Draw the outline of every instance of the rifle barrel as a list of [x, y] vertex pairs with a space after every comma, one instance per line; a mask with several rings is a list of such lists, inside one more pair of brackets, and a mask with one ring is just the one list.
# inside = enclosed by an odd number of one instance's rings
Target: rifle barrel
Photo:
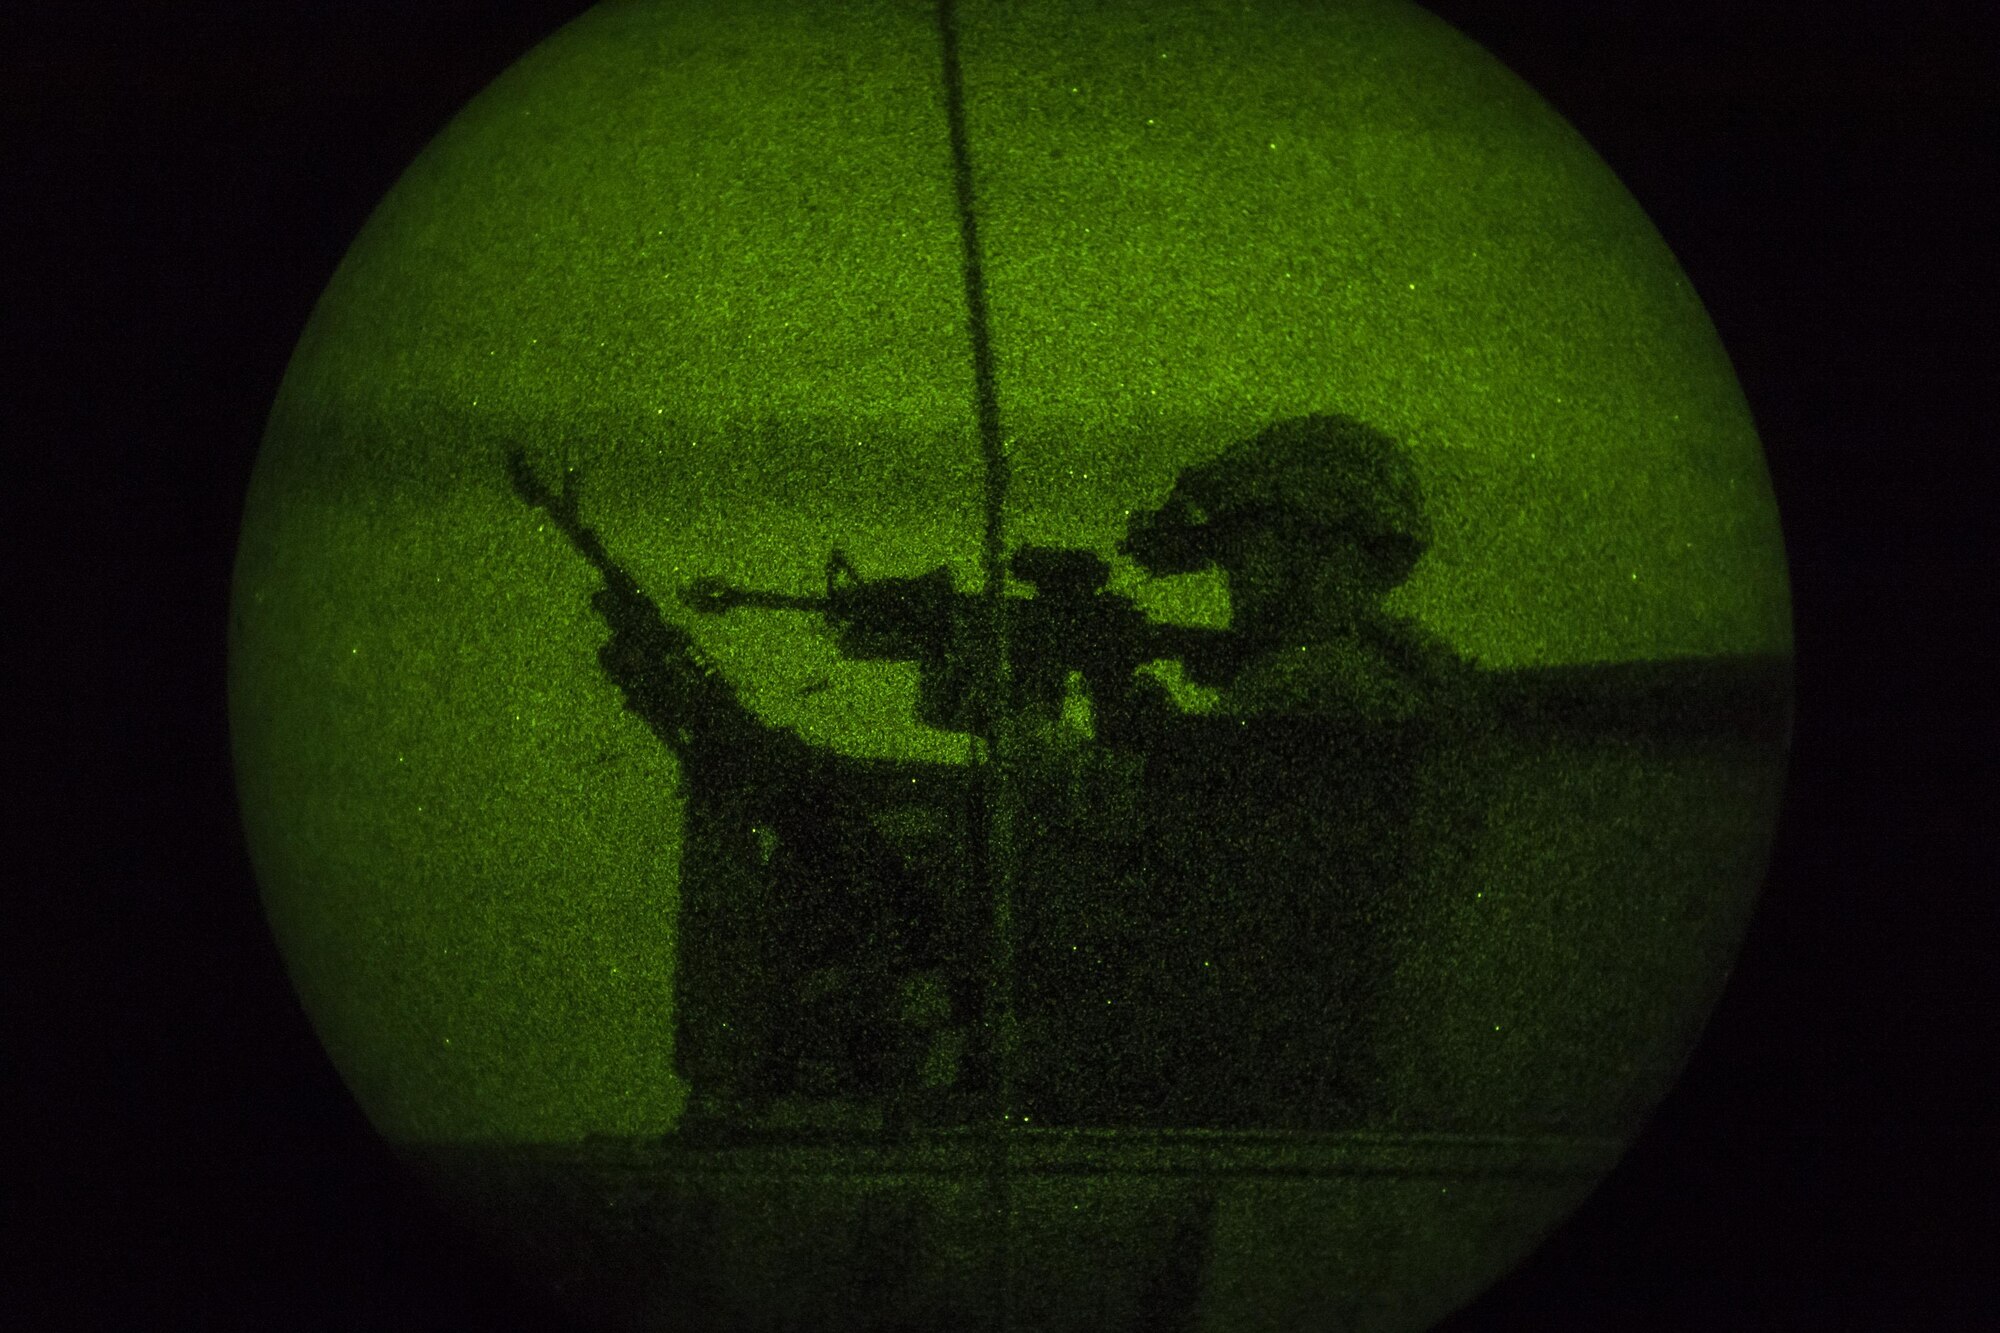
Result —
[[577, 551], [613, 583], [619, 574], [596, 532], [582, 521], [577, 504], [574, 472], [565, 477], [563, 492], [559, 495], [551, 492], [527, 463], [524, 452], [518, 448], [511, 451], [508, 457], [510, 476], [517, 494], [529, 506], [542, 510]]
[[829, 610], [829, 600], [823, 596], [788, 594], [765, 590], [742, 588], [708, 579], [700, 579], [680, 590], [680, 600], [690, 609], [703, 614], [721, 614], [734, 609], [743, 608], [823, 614]]

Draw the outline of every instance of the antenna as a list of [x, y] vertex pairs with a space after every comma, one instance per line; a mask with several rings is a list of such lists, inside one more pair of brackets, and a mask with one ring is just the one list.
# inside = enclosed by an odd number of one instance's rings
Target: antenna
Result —
[[988, 1183], [993, 1191], [997, 1225], [998, 1321], [1002, 1330], [1010, 1326], [1011, 1222], [1008, 1139], [1019, 1122], [1015, 1072], [1018, 1045], [1014, 1010], [1016, 857], [1007, 736], [1000, 712], [1009, 696], [1010, 671], [1004, 621], [1005, 561], [1004, 507], [1009, 468], [1001, 430], [966, 123], [955, 0], [937, 0], [947, 123], [960, 233], [979, 438], [984, 465], [981, 614], [972, 637], [979, 688], [974, 690], [974, 759], [971, 775], [970, 850], [974, 888], [992, 904], [986, 1016], [992, 1041], [995, 1104], [988, 1121]]

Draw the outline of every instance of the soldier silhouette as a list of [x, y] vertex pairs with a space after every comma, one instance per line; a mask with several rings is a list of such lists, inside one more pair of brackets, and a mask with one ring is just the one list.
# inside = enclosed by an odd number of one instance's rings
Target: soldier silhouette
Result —
[[[1385, 924], [1409, 875], [1417, 765], [1470, 671], [1445, 645], [1382, 605], [1420, 560], [1431, 535], [1416, 477], [1400, 444], [1350, 417], [1318, 415], [1285, 420], [1182, 473], [1161, 507], [1131, 520], [1122, 550], [1152, 576], [1220, 570], [1231, 600], [1228, 631], [1179, 632], [1105, 592], [1108, 565], [1091, 552], [1024, 547], [1012, 562], [1037, 596], [1007, 603], [1015, 693], [1006, 715], [1018, 902], [1019, 1087], [1030, 1123], [1337, 1128], [1366, 1117], [1376, 1005], [1388, 972]], [[515, 455], [515, 489], [549, 516], [605, 580], [592, 602], [612, 632], [599, 661], [634, 713], [680, 758], [686, 794], [676, 981], [677, 1067], [693, 1087], [696, 1122], [840, 1126], [971, 1118], [994, 1086], [994, 1051], [983, 1042], [991, 909], [969, 877], [972, 786], [963, 767], [853, 759], [757, 718], [580, 519], [573, 489], [552, 495]], [[835, 553], [823, 599], [697, 585], [690, 605], [819, 611], [838, 623], [845, 656], [919, 661], [918, 716], [933, 726], [966, 727], [968, 594], [953, 593], [946, 572], [868, 583]], [[1169, 657], [1218, 695], [1210, 712], [1183, 712], [1139, 665]]]
[[1390, 968], [1385, 930], [1412, 870], [1417, 765], [1470, 683], [1470, 667], [1436, 637], [1384, 608], [1384, 598], [1412, 572], [1431, 540], [1420, 488], [1402, 445], [1353, 418], [1328, 414], [1284, 420], [1182, 474], [1160, 508], [1132, 519], [1122, 549], [1148, 573], [1164, 577], [1215, 568], [1226, 581], [1230, 604], [1229, 649], [1186, 664], [1187, 675], [1219, 692], [1209, 713], [1183, 713], [1154, 678], [1141, 675], [1117, 709], [1128, 722], [1121, 740], [1141, 758], [1136, 820], [1093, 884], [1061, 888], [1061, 871], [1030, 878], [1047, 889], [1030, 914], [1034, 956], [1061, 978], [1029, 990], [1045, 1059], [1028, 1061], [1033, 1101], [1046, 1121], [1339, 1129], [1366, 1119], [1378, 1001]]

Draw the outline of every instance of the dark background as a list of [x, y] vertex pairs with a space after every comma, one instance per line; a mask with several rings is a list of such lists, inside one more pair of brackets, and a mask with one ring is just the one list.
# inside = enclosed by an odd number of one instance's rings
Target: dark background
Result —
[[[574, 1], [346, 0], [308, 6], [231, 4], [54, 6], [9, 18], [0, 48], [5, 214], [16, 236], [5, 269], [6, 491], [19, 505], [11, 638], [22, 711], [10, 976], [22, 979], [8, 1083], [29, 1118], [7, 1194], [7, 1251], [30, 1275], [5, 1301], [34, 1327], [443, 1329], [563, 1326], [426, 1203], [378, 1144], [320, 1052], [266, 935], [234, 815], [223, 708], [224, 620], [234, 532], [264, 416], [309, 308], [365, 216], [420, 147], [469, 96], [582, 5]], [[1991, 1065], [1991, 1041], [1973, 1045], [1972, 976], [1997, 865], [1972, 828], [1984, 757], [1970, 646], [1992, 622], [1984, 507], [1973, 472], [1973, 322], [1990, 256], [1975, 250], [1975, 178], [1992, 170], [1973, 142], [1992, 64], [1967, 3], [1846, 6], [1436, 0], [1430, 5], [1495, 52], [1581, 129], [1633, 191], [1681, 259], [1730, 348], [1765, 441], [1790, 545], [1798, 617], [1799, 717], [1793, 777], [1766, 898], [1703, 1045], [1623, 1165], [1543, 1249], [1448, 1328], [1771, 1329], [1971, 1327], [1988, 1294], [1972, 1270], [1990, 1247], [1991, 1136], [1974, 1141], [1974, 1067]]]

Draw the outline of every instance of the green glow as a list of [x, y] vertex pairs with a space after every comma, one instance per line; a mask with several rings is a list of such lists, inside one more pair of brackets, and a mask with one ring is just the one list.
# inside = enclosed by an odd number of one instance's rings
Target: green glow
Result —
[[[551, 1140], [671, 1129], [686, 1095], [669, 1070], [679, 774], [596, 669], [595, 576], [509, 492], [499, 460], [510, 445], [581, 471], [589, 517], [660, 603], [695, 575], [808, 591], [835, 543], [871, 575], [950, 565], [962, 589], [977, 585], [982, 475], [931, 7], [889, 4], [607, 4], [540, 47], [460, 114], [383, 202], [313, 313], [275, 407], [246, 512], [232, 629], [232, 706], [246, 823], [273, 924], [318, 1031], [372, 1119], [394, 1140]], [[1749, 417], [1703, 310], [1642, 214], [1576, 135], [1487, 56], [1408, 6], [1170, 8], [1045, 2], [964, 6], [964, 64], [1001, 405], [1011, 443], [1010, 538], [1104, 549], [1192, 463], [1280, 417], [1337, 409], [1407, 441], [1430, 498], [1437, 543], [1398, 599], [1427, 626], [1490, 667], [1789, 650], [1789, 615], [1776, 517]], [[1439, 893], [1401, 955], [1400, 1126], [1626, 1132], [1665, 1086], [1725, 967], [1753, 887], [1773, 793], [1769, 755], [1749, 765], [1604, 748], [1553, 758], [1487, 757], [1486, 777], [1509, 792], [1472, 864], [1436, 867], [1481, 889]], [[840, 659], [799, 617], [736, 617], [687, 623], [757, 713], [843, 752], [962, 762], [966, 742], [911, 719], [912, 672]], [[1122, 562], [1113, 582], [1163, 618], [1219, 625], [1227, 599], [1212, 577], [1144, 583]], [[1439, 778], [1439, 810], [1470, 800], [1462, 773]], [[1625, 881], [1636, 827], [1654, 878]]]
[[[497, 467], [504, 442], [588, 467], [592, 516], [659, 591], [692, 572], [807, 585], [831, 541], [845, 542], [869, 571], [953, 560], [970, 580], [979, 531], [957, 243], [936, 84], [935, 30], [924, 7], [612, 7], [594, 11], [540, 47], [467, 108], [412, 167], [358, 239], [310, 321], [274, 410], [246, 516], [237, 583], [233, 700], [246, 817], [273, 924], [328, 1047], [370, 1114], [392, 1137], [557, 1137], [668, 1128], [683, 1096], [667, 1065], [677, 807], [674, 767], [593, 670], [602, 630], [586, 601], [591, 579], [558, 542], [540, 539]], [[756, 662], [742, 680], [752, 706], [782, 708], [836, 664], [808, 630], [735, 618], [705, 629], [723, 662]], [[805, 723], [821, 738], [848, 728], [910, 731], [907, 679], [848, 666]], [[934, 732], [908, 748], [962, 749]]]
[[1490, 666], [1790, 648], [1781, 547], [1758, 442], [1725, 357], [1695, 295], [1640, 210], [1586, 144], [1499, 64], [1434, 18], [1403, 4], [1261, 6], [1257, 21], [1220, 21], [1205, 6], [1134, 6], [1079, 24], [1069, 0], [967, 9], [968, 106], [974, 142], [1007, 146], [982, 156], [981, 188], [999, 377], [1016, 446], [1013, 495], [1024, 540], [1110, 539], [1127, 509], [1152, 503], [1181, 465], [1274, 419], [1334, 405], [1401, 438], [1415, 451], [1440, 535], [1400, 604]]

